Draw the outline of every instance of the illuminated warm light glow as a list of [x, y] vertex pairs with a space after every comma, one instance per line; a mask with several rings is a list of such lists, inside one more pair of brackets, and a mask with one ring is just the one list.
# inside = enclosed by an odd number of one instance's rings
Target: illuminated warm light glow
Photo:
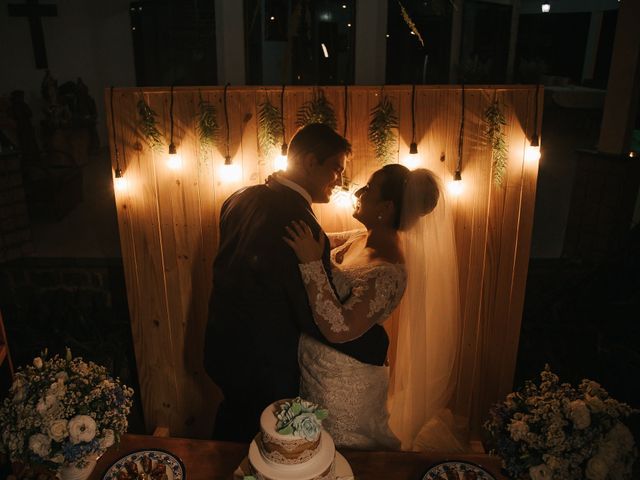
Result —
[[286, 155], [278, 154], [274, 160], [274, 167], [275, 171], [286, 171], [288, 166], [288, 159]]
[[275, 17], [273, 16], [271, 16], [270, 19], [271, 21], [275, 21]]
[[541, 4], [541, 9], [543, 13], [547, 13], [550, 11], [551, 7], [550, 3], [546, 2], [545, 2]]
[[632, 151], [630, 151], [628, 155], [629, 157], [633, 158], [637, 156], [636, 152]]
[[447, 188], [450, 194], [455, 197], [459, 196], [463, 193], [464, 189], [464, 185], [462, 180], [452, 180], [447, 183]]
[[337, 187], [333, 192], [330, 199], [330, 203], [335, 206], [342, 209], [354, 208], [357, 200], [353, 192], [346, 188], [342, 187]]
[[115, 177], [114, 180], [114, 190], [117, 192], [123, 192], [127, 190], [128, 190], [128, 185], [129, 187], [128, 180], [123, 176], [119, 177]]
[[323, 54], [325, 58], [329, 58], [329, 54], [327, 48], [324, 43], [321, 43], [321, 47], [323, 51]]
[[229, 163], [221, 166], [219, 172], [221, 180], [226, 183], [237, 182], [242, 179], [242, 171], [241, 166], [233, 163]]
[[400, 163], [411, 170], [421, 167], [422, 161], [420, 154], [409, 154], [405, 155]]
[[167, 163], [166, 161], [167, 167], [171, 170], [176, 171], [182, 169], [183, 163], [183, 161], [181, 155], [177, 153], [172, 153], [167, 156]]
[[525, 150], [525, 161], [530, 163], [537, 162], [540, 158], [541, 154], [539, 145], [537, 148], [536, 146], [528, 145]]

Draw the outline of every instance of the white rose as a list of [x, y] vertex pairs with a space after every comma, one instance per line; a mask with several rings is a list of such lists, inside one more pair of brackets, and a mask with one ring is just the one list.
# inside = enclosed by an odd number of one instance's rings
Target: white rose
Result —
[[100, 447], [106, 449], [113, 445], [115, 441], [115, 438], [113, 430], [109, 429], [105, 429], [103, 433], [103, 437], [100, 441]]
[[597, 455], [599, 457], [610, 467], [615, 463], [618, 457], [618, 446], [614, 441], [610, 440], [606, 440], [600, 444]]
[[33, 366], [38, 369], [41, 369], [43, 366], [43, 360], [39, 357], [35, 357], [33, 361]]
[[67, 421], [63, 419], [53, 420], [49, 426], [48, 432], [51, 439], [57, 442], [61, 442], [68, 434]]
[[587, 394], [585, 396], [585, 401], [588, 406], [594, 413], [598, 413], [604, 410], [605, 406], [604, 402], [598, 397]]
[[48, 391], [48, 395], [50, 395], [57, 398], [63, 398], [66, 392], [66, 387], [63, 382], [64, 381], [59, 380], [53, 383], [52, 383]]
[[546, 464], [540, 464], [529, 469], [529, 474], [532, 480], [547, 480], [551, 479], [551, 471]]
[[18, 403], [22, 402], [25, 398], [26, 394], [26, 387], [27, 383], [25, 379], [20, 375], [16, 375], [15, 379], [11, 386], [10, 390], [13, 394], [13, 402]]
[[48, 412], [54, 408], [58, 406], [58, 401], [56, 397], [52, 395], [48, 394], [44, 397], [46, 398], [41, 398], [37, 404], [36, 407], [37, 412], [44, 416]]
[[577, 400], [570, 402], [569, 407], [570, 411], [569, 416], [573, 423], [575, 427], [580, 430], [588, 428], [591, 424], [591, 420], [589, 411], [585, 403], [581, 400]]
[[605, 480], [609, 472], [609, 468], [604, 460], [600, 456], [596, 455], [588, 461], [585, 473], [587, 480]]
[[32, 435], [29, 439], [29, 449], [33, 452], [41, 457], [46, 458], [50, 451], [50, 439], [46, 435], [39, 433]]
[[613, 441], [618, 444], [623, 453], [626, 453], [632, 450], [634, 446], [634, 440], [633, 436], [628, 427], [618, 421], [606, 436]]
[[519, 420], [512, 420], [507, 429], [510, 431], [511, 438], [515, 441], [523, 440], [529, 432], [529, 428], [527, 424], [523, 421]]
[[85, 415], [78, 415], [69, 420], [68, 426], [69, 434], [72, 444], [76, 444], [82, 442], [90, 442], [95, 437], [96, 429], [96, 424], [93, 418]]

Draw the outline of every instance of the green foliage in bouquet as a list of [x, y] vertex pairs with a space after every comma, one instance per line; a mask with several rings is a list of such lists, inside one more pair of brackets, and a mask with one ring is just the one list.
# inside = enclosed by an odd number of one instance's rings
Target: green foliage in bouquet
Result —
[[264, 157], [269, 157], [279, 144], [283, 142], [283, 136], [282, 115], [280, 109], [273, 105], [268, 98], [258, 106], [258, 141], [261, 154]]
[[503, 185], [506, 175], [508, 155], [508, 147], [504, 130], [506, 124], [506, 120], [497, 99], [494, 99], [490, 106], [485, 110], [484, 114], [486, 126], [485, 132], [485, 136], [492, 149], [493, 169], [493, 180], [495, 185], [499, 187]]
[[376, 158], [379, 163], [384, 164], [391, 163], [395, 158], [397, 151], [397, 137], [398, 119], [394, 109], [393, 105], [387, 96], [383, 95], [379, 103], [371, 110], [371, 119], [369, 125], [368, 135], [369, 141], [373, 144]]
[[322, 90], [314, 91], [314, 96], [312, 100], [305, 102], [300, 108], [297, 113], [297, 126], [302, 127], [312, 123], [322, 123], [336, 130], [337, 124], [336, 114], [332, 105], [326, 98]]
[[490, 412], [490, 420], [484, 425], [490, 436], [492, 449], [502, 458], [504, 467], [512, 479], [533, 480], [552, 479], [575, 480], [614, 480], [631, 479], [633, 462], [638, 455], [632, 434], [622, 420], [637, 412], [629, 406], [614, 399], [596, 382], [584, 378], [576, 390], [569, 383], [560, 383], [559, 378], [546, 366], [540, 375], [541, 379], [539, 385], [529, 380], [520, 391], [509, 394], [504, 402], [495, 405]]
[[157, 127], [157, 113], [147, 104], [142, 97], [137, 103], [138, 117], [138, 127], [145, 140], [152, 150], [157, 151], [161, 149], [163, 145], [162, 136]]
[[64, 358], [57, 356], [47, 359], [46, 350], [43, 355], [34, 359], [32, 364], [18, 370], [8, 395], [4, 400], [0, 409], [0, 451], [8, 455], [11, 461], [31, 465], [41, 465], [51, 469], [56, 469], [64, 465], [73, 465], [82, 469], [90, 455], [99, 455], [119, 440], [128, 427], [127, 417], [132, 405], [133, 390], [110, 376], [104, 367], [85, 361], [79, 357], [73, 358], [69, 349]]

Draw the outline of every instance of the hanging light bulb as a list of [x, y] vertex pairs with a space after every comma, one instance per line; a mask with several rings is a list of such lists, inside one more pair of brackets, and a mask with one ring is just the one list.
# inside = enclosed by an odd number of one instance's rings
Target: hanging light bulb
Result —
[[547, 13], [550, 11], [551, 7], [550, 3], [548, 2], [543, 2], [541, 5], [541, 10], [543, 13]]
[[412, 170], [417, 168], [421, 166], [422, 160], [418, 153], [417, 143], [415, 140], [415, 84], [412, 85], [411, 104], [412, 106], [411, 111], [412, 133], [412, 140], [410, 144], [409, 153], [402, 159], [401, 164]]
[[537, 162], [540, 158], [541, 155], [538, 135], [534, 133], [532, 137], [531, 142], [525, 149], [525, 155], [524, 157], [526, 162], [533, 163]]
[[226, 183], [236, 182], [242, 180], [242, 170], [240, 165], [235, 164], [231, 161], [231, 157], [227, 155], [224, 163], [220, 168], [220, 176], [222, 181]]
[[274, 167], [275, 171], [286, 171], [288, 166], [288, 156], [287, 158], [288, 151], [288, 147], [286, 143], [283, 143], [282, 145], [280, 154], [275, 157], [274, 163]]
[[452, 195], [456, 197], [462, 194], [464, 190], [464, 185], [462, 181], [461, 174], [459, 171], [456, 171], [453, 180], [449, 181], [447, 186], [448, 190]]
[[182, 169], [182, 160], [181, 156], [177, 152], [177, 150], [173, 141], [174, 122], [173, 109], [173, 103], [174, 97], [173, 95], [174, 87], [175, 86], [171, 85], [170, 90], [170, 107], [169, 111], [170, 123], [170, 139], [168, 155], [166, 162], [167, 162], [167, 167], [171, 170], [176, 171]]
[[409, 153], [404, 157], [401, 163], [408, 168], [412, 170], [417, 168], [421, 166], [422, 160], [420, 155], [419, 155], [416, 142], [412, 142], [410, 145]]
[[175, 171], [182, 169], [183, 163], [181, 155], [177, 153], [177, 149], [173, 143], [170, 143], [169, 148], [166, 164], [169, 169]]
[[354, 208], [357, 200], [355, 196], [353, 191], [347, 186], [343, 185], [343, 186], [335, 188], [331, 196], [330, 200], [331, 204], [339, 208], [343, 209]]
[[114, 190], [118, 192], [122, 192], [127, 190], [128, 188], [128, 182], [126, 178], [125, 178], [121, 169], [120, 168], [116, 168], [114, 177]]

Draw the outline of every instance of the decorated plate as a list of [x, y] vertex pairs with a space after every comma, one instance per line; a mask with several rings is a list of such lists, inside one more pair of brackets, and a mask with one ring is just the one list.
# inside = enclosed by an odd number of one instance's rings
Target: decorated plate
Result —
[[185, 480], [185, 469], [180, 459], [166, 451], [154, 449], [146, 449], [130, 453], [114, 462], [105, 473], [103, 480], [118, 480], [122, 479], [137, 480], [162, 480], [165, 473], [168, 480]]
[[459, 461], [449, 461], [440, 463], [433, 466], [421, 477], [421, 480], [495, 480], [494, 476], [479, 466], [472, 463]]

